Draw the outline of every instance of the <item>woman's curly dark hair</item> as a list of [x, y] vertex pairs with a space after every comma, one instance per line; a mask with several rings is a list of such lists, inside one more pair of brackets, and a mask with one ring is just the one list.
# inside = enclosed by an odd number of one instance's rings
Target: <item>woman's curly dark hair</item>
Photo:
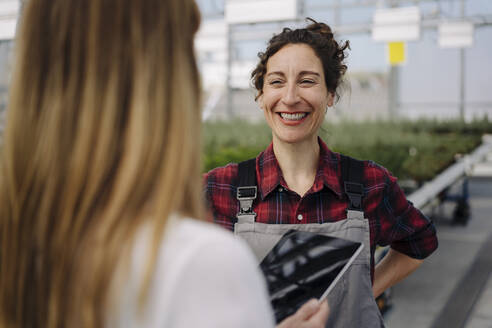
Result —
[[349, 41], [342, 42], [338, 43], [334, 38], [331, 28], [326, 24], [318, 22], [310, 18], [306, 19], [312, 22], [305, 28], [293, 30], [289, 28], [284, 28], [282, 32], [272, 37], [269, 41], [266, 51], [258, 53], [259, 62], [251, 75], [252, 82], [258, 92], [255, 100], [262, 95], [263, 91], [264, 77], [268, 60], [283, 47], [289, 44], [305, 44], [311, 47], [322, 62], [325, 78], [325, 83], [328, 91], [336, 95], [337, 99], [339, 98], [337, 89], [347, 68], [344, 61], [347, 56], [345, 50], [350, 48]]

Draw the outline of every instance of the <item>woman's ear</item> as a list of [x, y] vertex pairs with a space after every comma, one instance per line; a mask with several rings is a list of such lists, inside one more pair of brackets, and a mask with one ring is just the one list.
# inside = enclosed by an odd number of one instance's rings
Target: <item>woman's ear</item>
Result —
[[329, 92], [328, 94], [327, 105], [328, 107], [332, 107], [334, 103], [334, 98], [335, 96], [333, 92]]
[[257, 100], [256, 100], [260, 108], [260, 109], [264, 110], [263, 94], [260, 94], [262, 95], [258, 96]]

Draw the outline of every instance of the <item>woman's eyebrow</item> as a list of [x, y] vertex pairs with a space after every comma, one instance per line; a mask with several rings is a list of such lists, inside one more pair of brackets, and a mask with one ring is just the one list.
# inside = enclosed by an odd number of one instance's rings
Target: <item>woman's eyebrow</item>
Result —
[[320, 74], [316, 72], [312, 71], [301, 71], [299, 74], [299, 76], [308, 75], [314, 75], [320, 77]]
[[[297, 75], [301, 76], [308, 75], [314, 75], [318, 77], [320, 77], [320, 74], [318, 72], [310, 71], [302, 71]], [[266, 77], [273, 75], [285, 76], [285, 74], [283, 72], [279, 71], [275, 71], [266, 74]]]
[[273, 71], [275, 72], [271, 72], [265, 75], [267, 76], [267, 77], [272, 75], [276, 75], [285, 76], [285, 74], [283, 72], [279, 71]]

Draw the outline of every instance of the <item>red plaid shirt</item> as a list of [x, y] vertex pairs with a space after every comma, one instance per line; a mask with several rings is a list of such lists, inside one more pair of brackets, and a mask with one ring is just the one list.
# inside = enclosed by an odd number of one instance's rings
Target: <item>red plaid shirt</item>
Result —
[[[272, 144], [256, 158], [256, 172], [258, 187], [258, 196], [252, 208], [257, 214], [256, 222], [273, 224], [325, 223], [346, 219], [346, 212], [349, 202], [342, 187], [340, 161], [340, 154], [330, 151], [324, 142], [319, 138], [320, 150], [320, 158], [314, 184], [303, 197], [290, 190], [283, 177], [274, 153]], [[365, 189], [363, 203], [365, 217], [369, 220], [371, 249], [371, 274], [374, 269], [374, 252], [377, 245], [384, 246], [389, 245], [394, 249], [413, 258], [422, 259], [431, 254], [437, 247], [436, 231], [432, 222], [409, 202], [391, 174], [384, 168], [371, 161], [365, 161], [363, 182]], [[210, 219], [232, 231], [239, 209], [239, 203], [236, 197], [236, 189], [238, 169], [238, 164], [230, 164], [212, 170], [205, 175], [205, 193], [209, 208]]]

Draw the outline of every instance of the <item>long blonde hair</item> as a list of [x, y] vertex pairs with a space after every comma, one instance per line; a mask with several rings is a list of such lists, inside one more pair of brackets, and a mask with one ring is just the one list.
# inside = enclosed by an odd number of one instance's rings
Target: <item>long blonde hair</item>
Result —
[[174, 212], [198, 218], [202, 214], [200, 142], [199, 80], [193, 49], [193, 36], [199, 26], [199, 14], [194, 0], [28, 0], [25, 6], [16, 45], [16, 59], [10, 93], [5, 134], [3, 138], [0, 183], [0, 327], [101, 327], [104, 323], [110, 285], [118, 259], [127, 255], [127, 246], [141, 226], [150, 224], [153, 232], [152, 249], [144, 286], [148, 288], [150, 276], [168, 217]]

